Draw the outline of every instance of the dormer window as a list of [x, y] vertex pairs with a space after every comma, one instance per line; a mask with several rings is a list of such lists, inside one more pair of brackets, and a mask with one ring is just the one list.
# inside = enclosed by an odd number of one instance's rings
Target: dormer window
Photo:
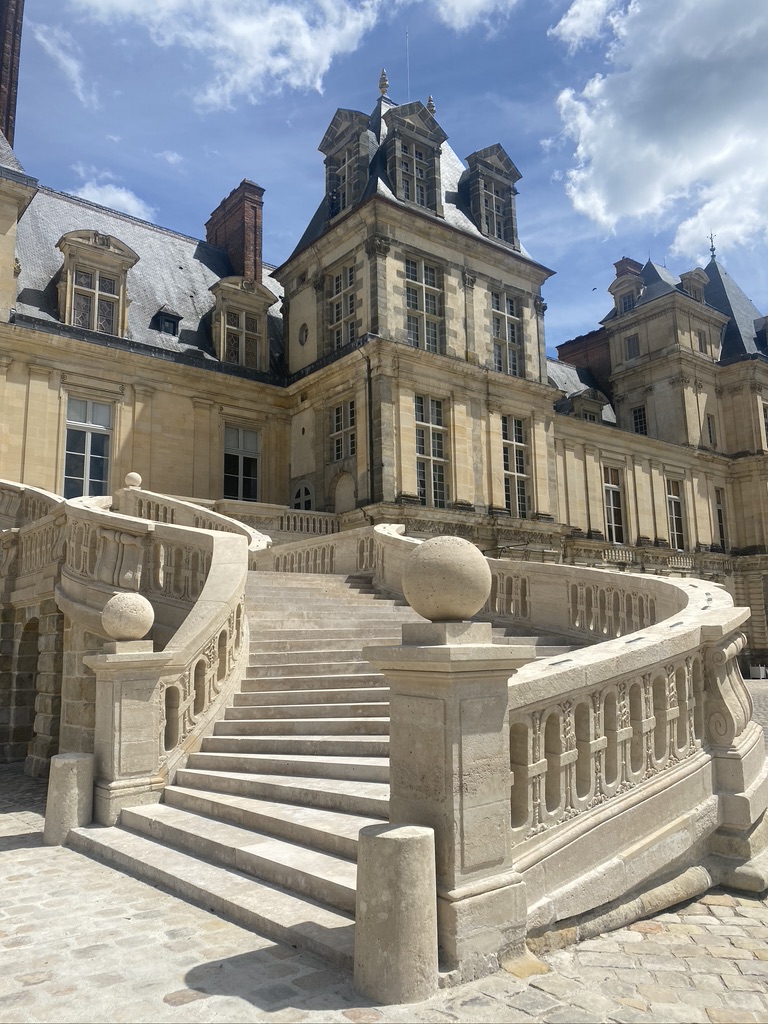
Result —
[[473, 218], [478, 228], [486, 237], [514, 245], [517, 240], [515, 201], [516, 192], [515, 183], [520, 177], [520, 173], [502, 147], [497, 144], [470, 155], [467, 159], [469, 169], [462, 178], [462, 190], [468, 190], [469, 203]]
[[150, 323], [150, 328], [154, 329], [164, 334], [174, 336], [178, 336], [179, 330], [179, 326], [182, 316], [171, 309], [164, 304], [158, 311]]
[[384, 116], [387, 129], [387, 172], [390, 184], [397, 198], [442, 216], [443, 212], [440, 161], [441, 146], [447, 137], [428, 109], [417, 101], [403, 106], [390, 108]]
[[622, 313], [627, 313], [631, 311], [635, 308], [635, 294], [630, 292], [621, 296], [620, 300]]
[[250, 279], [231, 277], [220, 280], [211, 289], [216, 299], [213, 325], [215, 350], [222, 363], [263, 371], [269, 370], [269, 356], [266, 325], [267, 310], [276, 300], [275, 295], [264, 286]]
[[138, 255], [118, 239], [90, 230], [72, 231], [61, 237], [57, 244], [64, 256], [58, 287], [59, 313], [61, 320], [73, 327], [119, 337], [127, 336], [127, 317], [129, 301], [126, 284], [128, 271], [139, 259]]
[[338, 109], [321, 142], [319, 148], [326, 158], [326, 189], [329, 219], [349, 209], [360, 199], [368, 174], [368, 153], [369, 119], [363, 112], [342, 109]]

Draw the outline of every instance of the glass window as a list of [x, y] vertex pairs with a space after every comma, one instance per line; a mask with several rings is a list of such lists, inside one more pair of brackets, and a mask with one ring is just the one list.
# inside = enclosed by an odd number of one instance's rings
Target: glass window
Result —
[[604, 493], [606, 528], [606, 536], [609, 542], [619, 544], [624, 544], [623, 501], [621, 470], [610, 467], [604, 467]]
[[227, 424], [225, 428], [224, 449], [224, 474], [223, 497], [231, 500], [258, 501], [260, 438], [256, 431]]
[[109, 467], [113, 408], [110, 404], [69, 396], [67, 406], [64, 476], [64, 497], [96, 496], [109, 494]]
[[416, 463], [417, 493], [421, 504], [441, 508], [446, 507], [448, 498], [447, 485], [447, 432], [444, 425], [444, 412], [443, 401], [426, 396], [415, 395], [414, 406], [416, 425], [415, 437], [417, 459]]

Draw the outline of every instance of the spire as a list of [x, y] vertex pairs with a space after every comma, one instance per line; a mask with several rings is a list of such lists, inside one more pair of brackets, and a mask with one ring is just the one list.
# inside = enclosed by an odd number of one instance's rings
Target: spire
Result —
[[378, 84], [379, 90], [382, 96], [385, 96], [388, 90], [389, 86], [389, 82], [386, 70], [382, 68]]
[[435, 104], [432, 95], [429, 95], [427, 103], [426, 108], [430, 115], [434, 117], [436, 110]]
[[716, 251], [714, 243], [714, 236], [711, 232], [709, 237], [710, 243], [710, 250], [712, 261], [716, 260]]

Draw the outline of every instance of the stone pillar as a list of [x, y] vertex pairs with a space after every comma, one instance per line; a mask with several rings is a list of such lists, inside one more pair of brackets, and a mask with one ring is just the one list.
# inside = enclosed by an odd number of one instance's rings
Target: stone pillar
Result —
[[93, 796], [94, 758], [92, 754], [79, 753], [57, 754], [51, 759], [47, 801], [45, 814], [44, 841], [46, 845], [64, 845], [70, 830], [91, 823], [93, 815]]
[[438, 973], [434, 838], [433, 830], [416, 826], [372, 825], [361, 829], [358, 843], [354, 981], [357, 991], [378, 1003], [393, 1004], [417, 1002], [427, 999], [438, 990]]
[[[513, 865], [510, 821], [509, 676], [535, 656], [534, 645], [493, 645], [490, 623], [465, 622], [486, 602], [492, 578], [485, 559], [472, 545], [455, 537], [438, 537], [418, 546], [408, 560], [402, 577], [405, 596], [419, 613], [438, 622], [404, 624], [402, 646], [365, 648], [363, 657], [385, 673], [390, 687], [390, 822], [430, 827], [435, 831], [438, 939], [443, 968], [456, 972], [459, 981], [497, 970], [501, 958], [524, 952], [527, 907], [523, 882]], [[460, 564], [464, 554], [485, 577], [480, 592], [474, 592], [476, 579]]]

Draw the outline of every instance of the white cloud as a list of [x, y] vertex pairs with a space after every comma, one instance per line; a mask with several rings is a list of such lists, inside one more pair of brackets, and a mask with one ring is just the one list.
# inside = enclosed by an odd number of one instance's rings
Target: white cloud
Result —
[[608, 23], [608, 17], [615, 8], [618, 0], [575, 0], [555, 26], [548, 33], [558, 38], [567, 45], [572, 52], [585, 43], [599, 38]]
[[95, 86], [86, 83], [81, 62], [78, 56], [79, 48], [73, 36], [63, 28], [37, 23], [30, 23], [29, 27], [38, 43], [55, 62], [68, 80], [75, 94], [84, 107], [94, 109], [99, 106]]
[[[625, 218], [639, 218], [676, 229], [672, 250], [693, 258], [705, 250], [705, 239], [711, 229], [718, 235], [718, 250], [760, 240], [766, 231], [765, 210], [768, 205], [768, 141], [764, 128], [768, 73], [763, 43], [768, 31], [768, 5], [762, 0], [708, 0], [707, 4], [696, 0], [632, 0], [627, 7], [604, 14], [600, 27], [610, 27], [606, 73], [594, 75], [580, 91], [570, 87], [559, 95], [558, 104], [566, 135], [575, 143], [575, 163], [567, 173], [567, 189], [574, 207], [611, 231]], [[560, 26], [576, 8], [598, 10], [599, 1], [574, 0]], [[587, 28], [574, 31], [560, 36], [571, 45], [587, 35]]]
[[182, 155], [174, 151], [165, 150], [154, 154], [156, 158], [166, 161], [170, 165], [172, 166], [180, 164], [184, 159]]
[[121, 140], [121, 136], [113, 134], [108, 134], [106, 137], [107, 140], [114, 143], [119, 143]]
[[81, 198], [125, 213], [143, 220], [153, 221], [156, 213], [155, 209], [147, 204], [127, 188], [113, 184], [100, 184], [94, 180], [86, 182], [73, 194]]
[[439, 18], [447, 25], [459, 31], [466, 30], [479, 22], [487, 27], [494, 28], [518, 5], [519, 0], [433, 0], [433, 5]]
[[[202, 54], [210, 64], [214, 76], [196, 94], [195, 101], [199, 108], [212, 110], [230, 107], [240, 98], [255, 102], [284, 88], [321, 90], [323, 79], [337, 56], [353, 52], [393, 5], [385, 0], [230, 0], [226, 3], [207, 0], [86, 0], [68, 0], [72, 8], [107, 25], [135, 21], [143, 26], [158, 47], [179, 46]], [[480, 23], [491, 27], [521, 0], [428, 0], [439, 19], [459, 32]], [[418, 2], [427, 0], [395, 0], [395, 5]]]

